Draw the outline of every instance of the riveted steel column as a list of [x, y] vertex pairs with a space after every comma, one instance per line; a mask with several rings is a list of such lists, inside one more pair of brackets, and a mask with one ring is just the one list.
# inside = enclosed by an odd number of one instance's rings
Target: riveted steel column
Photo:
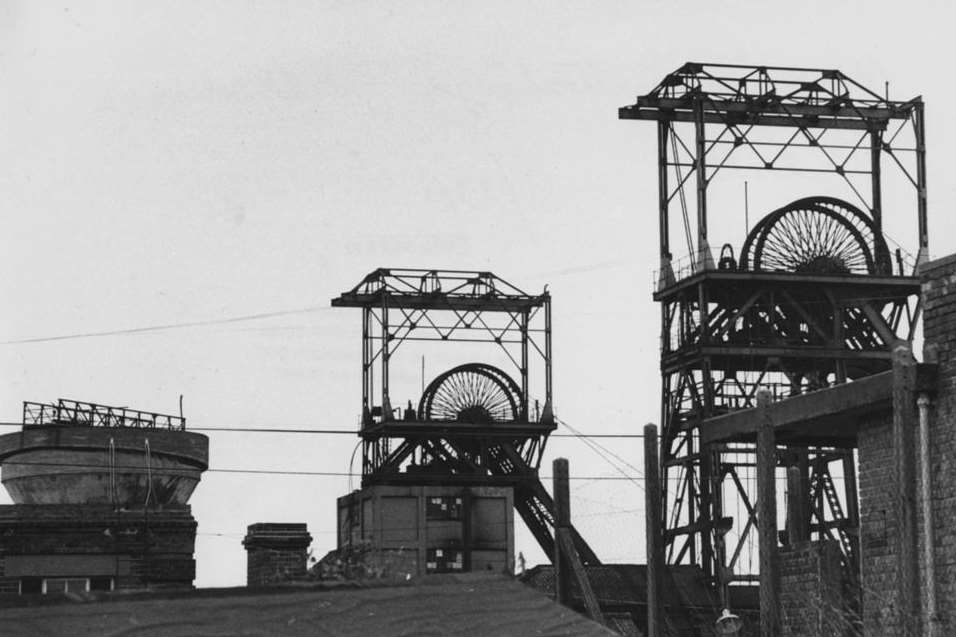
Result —
[[659, 229], [660, 255], [662, 260], [671, 258], [669, 247], [669, 215], [668, 166], [667, 151], [668, 137], [670, 130], [670, 122], [662, 120], [658, 122], [658, 166], [659, 188]]

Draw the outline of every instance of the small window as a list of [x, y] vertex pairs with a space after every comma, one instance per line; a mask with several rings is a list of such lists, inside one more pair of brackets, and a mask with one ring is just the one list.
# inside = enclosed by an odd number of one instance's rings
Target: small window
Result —
[[41, 594], [43, 590], [42, 585], [42, 579], [38, 577], [26, 577], [20, 580], [20, 594]]
[[45, 578], [43, 581], [42, 593], [47, 594], [88, 592], [90, 588], [90, 580], [87, 578]]
[[458, 520], [462, 519], [463, 502], [461, 496], [433, 496], [426, 499], [426, 520]]
[[463, 559], [463, 551], [454, 549], [427, 549], [426, 554], [426, 572], [433, 573], [461, 572], [464, 568]]

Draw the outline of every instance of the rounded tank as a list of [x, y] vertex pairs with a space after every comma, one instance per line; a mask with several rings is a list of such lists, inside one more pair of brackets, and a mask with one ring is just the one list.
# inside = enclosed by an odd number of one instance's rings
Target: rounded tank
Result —
[[15, 504], [111, 504], [125, 508], [146, 506], [157, 507], [186, 505], [202, 474], [208, 467], [208, 437], [199, 433], [151, 428], [97, 427], [66, 424], [24, 425], [21, 431], [0, 436], [0, 479]]

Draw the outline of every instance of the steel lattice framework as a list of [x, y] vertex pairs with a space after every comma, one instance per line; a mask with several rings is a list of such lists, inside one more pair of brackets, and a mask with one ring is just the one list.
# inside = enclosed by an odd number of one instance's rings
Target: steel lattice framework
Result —
[[[727, 601], [729, 585], [756, 580], [754, 445], [748, 440], [701, 442], [710, 418], [755, 406], [757, 388], [766, 387], [778, 399], [889, 370], [893, 345], [911, 339], [920, 311], [914, 266], [927, 258], [925, 136], [922, 98], [900, 102], [884, 98], [836, 70], [688, 63], [664, 78], [652, 91], [619, 110], [619, 118], [657, 121], [658, 203], [661, 265], [654, 297], [661, 307], [663, 533], [669, 562], [700, 564]], [[715, 263], [708, 241], [708, 187], [719, 174], [738, 170], [781, 171], [835, 176], [853, 203], [832, 197], [811, 196], [782, 206], [751, 227], [737, 263], [729, 246]], [[858, 520], [852, 444], [816, 434], [792, 438], [778, 448], [778, 466], [800, 467], [808, 528], [818, 538], [829, 537], [841, 543], [849, 576], [858, 573]], [[892, 256], [883, 235], [882, 164], [892, 164], [915, 189], [916, 256], [907, 263], [900, 248]], [[682, 212], [689, 259], [675, 260], [671, 251], [672, 216]], [[843, 479], [842, 489], [830, 473], [835, 467]]]
[[[499, 484], [514, 487], [514, 506], [547, 555], [554, 555], [554, 501], [539, 480], [538, 471], [548, 435], [556, 428], [552, 408], [551, 341], [551, 294], [529, 294], [490, 272], [455, 270], [380, 268], [367, 275], [357, 286], [332, 300], [332, 306], [362, 308], [362, 406], [363, 486], [378, 484], [449, 485]], [[457, 366], [434, 379], [423, 393], [417, 409], [393, 410], [389, 379], [392, 361], [401, 346], [414, 342], [483, 343], [502, 352], [513, 365], [517, 381], [501, 370], [481, 362]], [[532, 408], [530, 371], [533, 358], [544, 372], [536, 385], [543, 393], [543, 401]], [[600, 563], [592, 548], [574, 531], [575, 544], [584, 563]]]

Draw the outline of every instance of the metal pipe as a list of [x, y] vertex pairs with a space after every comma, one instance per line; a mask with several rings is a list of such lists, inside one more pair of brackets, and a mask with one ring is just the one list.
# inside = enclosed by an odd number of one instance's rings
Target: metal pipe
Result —
[[928, 411], [931, 402], [926, 394], [920, 394], [917, 401], [919, 425], [920, 477], [922, 508], [923, 536], [923, 593], [925, 601], [923, 622], [924, 634], [933, 637], [937, 634], [935, 629], [937, 608], [935, 584], [933, 522], [932, 509]]

